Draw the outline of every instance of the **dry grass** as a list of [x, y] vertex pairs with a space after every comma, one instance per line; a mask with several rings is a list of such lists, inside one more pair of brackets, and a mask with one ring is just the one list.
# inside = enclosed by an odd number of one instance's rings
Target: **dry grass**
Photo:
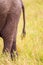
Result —
[[19, 55], [18, 58], [17, 58], [12, 61], [11, 60], [9, 56], [7, 55], [9, 54], [5, 55], [1, 55], [3, 47], [3, 41], [0, 37], [0, 65], [43, 65], [43, 0], [23, 0], [25, 6], [26, 14], [26, 36], [22, 41], [21, 39], [21, 35], [23, 23], [22, 20], [23, 22], [22, 18], [22, 14], [20, 20], [18, 27], [17, 41], [17, 50]]

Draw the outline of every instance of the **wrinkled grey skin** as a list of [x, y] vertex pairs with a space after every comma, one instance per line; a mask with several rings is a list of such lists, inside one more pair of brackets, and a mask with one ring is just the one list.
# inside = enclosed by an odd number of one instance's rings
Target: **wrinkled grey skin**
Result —
[[[4, 45], [3, 52], [7, 51], [8, 53], [9, 51], [12, 56], [13, 51], [16, 51], [16, 41], [17, 29], [19, 20], [21, 13], [22, 5], [22, 1], [20, 0], [0, 0], [0, 35], [4, 40]], [[25, 26], [24, 25], [24, 27], [25, 27]], [[24, 31], [23, 30], [23, 32], [24, 32]]]

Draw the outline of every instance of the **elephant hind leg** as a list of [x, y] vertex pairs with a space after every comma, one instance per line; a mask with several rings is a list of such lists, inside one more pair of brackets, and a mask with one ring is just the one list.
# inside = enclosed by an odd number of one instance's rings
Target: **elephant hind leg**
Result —
[[2, 33], [2, 37], [4, 40], [4, 44], [3, 53], [6, 52], [10, 52], [11, 50], [12, 44], [13, 42], [12, 37], [6, 34], [7, 35], [3, 34]]
[[14, 21], [11, 20], [11, 16], [8, 16], [6, 25], [5, 26], [1, 32], [1, 36], [4, 40], [4, 47], [3, 52], [7, 51], [10, 52], [11, 50], [11, 49], [13, 42], [13, 36], [14, 38], [13, 32], [13, 28], [14, 28], [12, 24], [14, 24], [12, 22]]
[[13, 60], [13, 57], [18, 56], [17, 50], [16, 47], [16, 41], [13, 41], [13, 44], [11, 50], [11, 57]]

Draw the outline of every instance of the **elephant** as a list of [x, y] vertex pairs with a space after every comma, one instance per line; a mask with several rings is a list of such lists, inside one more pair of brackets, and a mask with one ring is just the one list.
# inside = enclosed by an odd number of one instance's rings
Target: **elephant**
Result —
[[23, 31], [22, 32], [25, 36], [25, 9], [22, 1], [20, 0], [0, 0], [0, 36], [4, 39], [4, 43], [3, 54], [5, 52], [9, 52], [12, 58], [13, 54], [13, 51], [16, 51], [16, 42], [17, 30], [20, 17], [21, 13], [21, 9], [23, 13]]

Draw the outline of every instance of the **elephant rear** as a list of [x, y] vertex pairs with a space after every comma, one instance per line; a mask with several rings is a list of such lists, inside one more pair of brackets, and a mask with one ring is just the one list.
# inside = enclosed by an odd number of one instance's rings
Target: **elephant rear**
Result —
[[[11, 0], [0, 0], [0, 32], [4, 26], [4, 25], [6, 21], [5, 22], [7, 15], [8, 11], [9, 11], [11, 2], [9, 1]], [[10, 3], [10, 4], [9, 4], [9, 3]]]

